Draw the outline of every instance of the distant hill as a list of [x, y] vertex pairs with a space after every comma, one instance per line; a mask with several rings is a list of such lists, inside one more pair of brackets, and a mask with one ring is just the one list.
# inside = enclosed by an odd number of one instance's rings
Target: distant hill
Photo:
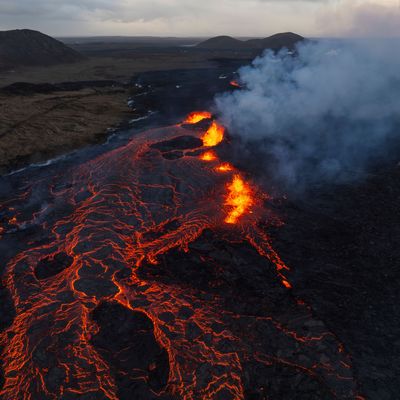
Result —
[[229, 36], [220, 36], [212, 38], [198, 44], [197, 47], [207, 49], [249, 49], [247, 50], [256, 49], [269, 49], [278, 50], [285, 47], [292, 50], [298, 42], [305, 40], [305, 38], [292, 32], [287, 32], [285, 33], [279, 33], [263, 39], [252, 39], [244, 41], [233, 38]]
[[305, 38], [301, 36], [291, 32], [285, 33], [279, 33], [263, 39], [254, 39], [246, 41], [246, 45], [254, 48], [265, 49], [267, 48], [276, 50], [283, 48], [293, 49], [298, 42], [305, 40]]
[[218, 36], [209, 39], [200, 43], [196, 46], [197, 48], [212, 49], [243, 49], [247, 47], [246, 42], [233, 38], [229, 36]]
[[82, 60], [83, 56], [59, 41], [51, 37], [37, 31], [25, 29], [21, 30], [0, 31], [0, 68], [24, 66], [42, 66], [76, 62]]

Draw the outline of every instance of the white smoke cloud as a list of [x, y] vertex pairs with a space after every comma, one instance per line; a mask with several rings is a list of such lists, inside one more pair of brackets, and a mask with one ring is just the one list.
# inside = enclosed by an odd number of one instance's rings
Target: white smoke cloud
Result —
[[293, 57], [287, 50], [275, 55], [271, 51], [258, 58], [251, 65], [240, 70], [240, 81], [245, 85], [245, 89], [220, 96], [215, 101], [223, 123], [229, 128], [231, 133], [239, 137], [250, 158], [255, 157], [255, 152], [262, 155], [260, 162], [266, 173], [288, 188], [296, 190], [313, 183], [351, 179], [363, 172], [373, 157], [381, 150], [396, 131], [400, 136], [400, 55], [396, 48], [399, 42], [390, 40], [372, 41], [363, 40], [356, 42], [309, 42], [298, 47], [298, 56]]

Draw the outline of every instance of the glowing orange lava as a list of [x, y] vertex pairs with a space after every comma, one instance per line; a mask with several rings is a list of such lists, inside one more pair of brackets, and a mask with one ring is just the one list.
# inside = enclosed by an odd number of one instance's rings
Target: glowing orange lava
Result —
[[202, 138], [204, 146], [211, 147], [215, 146], [222, 142], [224, 135], [225, 130], [223, 126], [220, 125], [214, 121]]
[[231, 86], [239, 88], [241, 87], [239, 83], [236, 81], [234, 80], [233, 79], [230, 83]]
[[206, 151], [208, 152], [203, 153], [200, 158], [204, 161], [213, 161], [217, 159], [217, 157], [215, 153], [211, 151]]
[[234, 175], [232, 182], [228, 186], [229, 193], [225, 203], [226, 206], [230, 207], [230, 211], [224, 221], [229, 224], [236, 224], [241, 216], [246, 213], [249, 209], [254, 203], [252, 196], [252, 191], [249, 185], [244, 181], [240, 175]]
[[284, 279], [283, 278], [282, 282], [284, 286], [288, 289], [292, 288], [291, 284], [286, 280]]
[[216, 167], [216, 170], [220, 172], [228, 172], [233, 171], [233, 166], [231, 164], [227, 163], [224, 163]]
[[209, 119], [212, 118], [212, 114], [210, 112], [206, 111], [194, 111], [188, 115], [184, 123], [191, 124], [195, 124], [205, 119]]

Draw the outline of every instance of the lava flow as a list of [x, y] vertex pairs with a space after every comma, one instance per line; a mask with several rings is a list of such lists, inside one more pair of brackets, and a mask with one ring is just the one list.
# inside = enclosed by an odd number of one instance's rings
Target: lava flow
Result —
[[220, 172], [230, 172], [234, 170], [233, 166], [231, 164], [224, 162], [216, 167], [216, 170]]
[[213, 121], [211, 125], [207, 131], [202, 137], [203, 142], [204, 146], [211, 147], [213, 147], [221, 143], [224, 138], [224, 131], [225, 131], [224, 127], [218, 124], [217, 122]]
[[191, 113], [190, 113], [185, 120], [184, 123], [191, 124], [195, 124], [205, 119], [209, 119], [212, 118], [212, 114], [210, 112], [206, 111], [195, 111]]
[[224, 204], [231, 208], [225, 220], [225, 222], [229, 224], [236, 224], [241, 216], [247, 212], [254, 202], [252, 196], [252, 191], [250, 187], [243, 179], [240, 175], [234, 175], [232, 182], [228, 186], [229, 194]]
[[201, 159], [204, 161], [214, 161], [218, 158], [217, 157], [215, 153], [211, 151], [207, 151], [201, 155]]
[[[215, 146], [223, 140], [225, 129], [213, 121], [209, 129], [183, 124], [137, 133], [127, 145], [46, 179], [28, 178], [15, 197], [0, 205], [13, 225], [0, 238], [10, 248], [19, 240], [19, 249], [8, 262], [2, 281], [16, 310], [13, 320], [0, 331], [1, 366], [0, 373], [0, 397], [4, 400], [146, 399], [153, 400], [228, 400], [293, 398], [311, 400], [356, 398], [356, 389], [350, 358], [339, 341], [322, 322], [314, 317], [305, 303], [295, 300], [288, 289], [288, 268], [273, 248], [267, 228], [280, 226], [280, 220], [268, 208], [268, 197], [244, 180], [243, 174], [231, 165], [219, 160]], [[188, 117], [192, 124], [212, 116], [208, 112]]]

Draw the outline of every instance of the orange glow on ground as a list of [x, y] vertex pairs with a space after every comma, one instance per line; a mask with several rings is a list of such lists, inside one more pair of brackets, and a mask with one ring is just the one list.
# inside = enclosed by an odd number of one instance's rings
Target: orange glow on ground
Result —
[[249, 185], [244, 181], [240, 175], [234, 175], [232, 182], [228, 186], [229, 193], [227, 198], [225, 204], [230, 209], [226, 218], [225, 217], [225, 222], [229, 224], [236, 224], [241, 216], [247, 212], [254, 202], [252, 196], [252, 191]]
[[206, 151], [208, 152], [203, 153], [200, 158], [204, 161], [213, 161], [217, 159], [217, 157], [215, 153], [211, 151]]
[[206, 111], [194, 111], [188, 115], [184, 123], [191, 124], [195, 124], [205, 119], [209, 119], [212, 118], [212, 114], [210, 112]]
[[234, 80], [233, 79], [230, 83], [231, 86], [239, 88], [241, 87], [239, 83], [236, 81]]
[[202, 138], [204, 146], [211, 147], [215, 146], [222, 142], [224, 135], [225, 130], [223, 126], [220, 125], [214, 121]]

